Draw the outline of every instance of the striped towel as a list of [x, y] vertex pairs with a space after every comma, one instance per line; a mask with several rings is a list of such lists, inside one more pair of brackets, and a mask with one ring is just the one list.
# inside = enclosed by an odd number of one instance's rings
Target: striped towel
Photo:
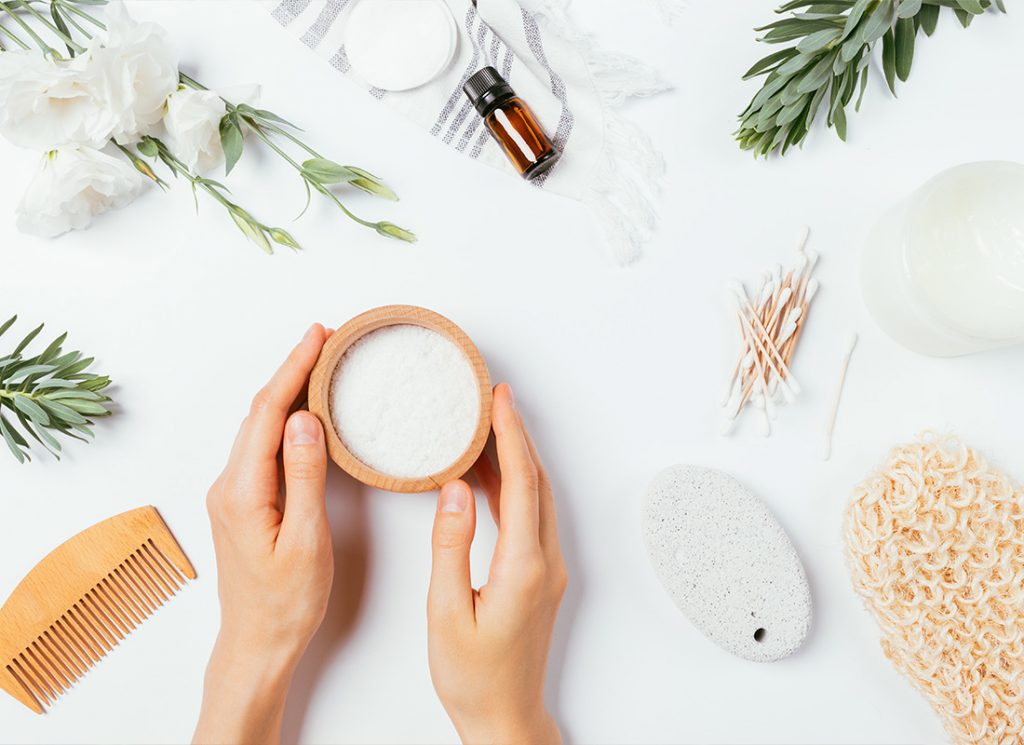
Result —
[[[271, 5], [273, 16], [344, 75], [368, 90], [369, 94], [411, 119], [454, 150], [518, 176], [462, 92], [462, 86], [473, 73], [486, 65], [494, 66], [533, 109], [563, 156], [553, 169], [532, 183], [542, 188], [587, 203], [602, 226], [613, 258], [622, 265], [638, 258], [656, 223], [654, 203], [664, 171], [664, 161], [647, 136], [615, 110], [629, 97], [653, 94], [668, 88], [655, 71], [630, 57], [598, 50], [588, 38], [574, 29], [566, 13], [567, 0], [445, 0], [460, 24], [460, 38], [456, 58], [442, 75], [416, 90], [390, 93], [367, 85], [350, 67], [343, 43], [346, 17], [358, 0], [277, 0]], [[669, 15], [678, 0], [658, 0]]]

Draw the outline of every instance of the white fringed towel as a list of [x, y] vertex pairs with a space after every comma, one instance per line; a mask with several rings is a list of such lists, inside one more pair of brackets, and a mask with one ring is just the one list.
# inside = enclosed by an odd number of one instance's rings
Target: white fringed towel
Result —
[[[373, 88], [361, 80], [349, 64], [343, 42], [347, 15], [360, 0], [280, 0], [272, 5], [273, 16], [344, 75], [367, 89], [374, 97], [397, 110], [464, 155], [517, 175], [462, 92], [463, 83], [482, 66], [495, 66], [534, 111], [564, 156], [549, 173], [532, 182], [545, 189], [586, 203], [604, 229], [612, 256], [621, 265], [637, 260], [656, 223], [655, 201], [665, 169], [663, 159], [643, 130], [620, 115], [617, 108], [630, 97], [651, 95], [669, 88], [654, 70], [632, 57], [601, 51], [584, 35], [574, 29], [566, 14], [567, 0], [445, 0], [458, 22], [460, 35], [456, 57], [444, 73], [426, 85], [410, 91], [389, 92]], [[679, 0], [659, 0], [660, 5], [671, 10]]]

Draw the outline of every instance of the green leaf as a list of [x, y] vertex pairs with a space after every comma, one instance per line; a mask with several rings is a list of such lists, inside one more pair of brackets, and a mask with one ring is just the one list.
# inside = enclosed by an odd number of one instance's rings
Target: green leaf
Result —
[[983, 14], [985, 9], [979, 0], [955, 0], [956, 4], [961, 8], [968, 13], [975, 15]]
[[304, 131], [296, 125], [286, 120], [270, 111], [262, 109], [253, 109], [253, 115], [262, 120], [283, 125], [300, 132]]
[[897, 17], [900, 19], [911, 19], [921, 11], [922, 5], [922, 0], [902, 0], [897, 8]]
[[55, 420], [70, 425], [81, 424], [85, 424], [89, 421], [78, 412], [63, 403], [45, 399], [39, 399], [40, 406], [53, 416]]
[[833, 28], [829, 28], [809, 34], [796, 47], [797, 51], [802, 54], [812, 54], [827, 47], [833, 42], [839, 39], [842, 33], [840, 29]]
[[8, 447], [20, 464], [24, 464], [28, 457], [21, 449], [15, 439], [13, 430], [3, 415], [0, 413], [0, 433]]
[[67, 333], [65, 332], [52, 342], [39, 357], [39, 361], [44, 363], [49, 362], [58, 356], [62, 345], [67, 337]]
[[895, 85], [896, 75], [896, 46], [895, 35], [891, 29], [883, 37], [882, 63], [885, 79], [891, 92], [896, 95]]
[[744, 81], [765, 73], [778, 63], [784, 62], [798, 53], [795, 47], [783, 49], [768, 55], [757, 62], [742, 76]]
[[244, 144], [244, 138], [240, 127], [230, 113], [221, 118], [219, 129], [222, 147], [225, 157], [225, 173], [229, 174], [242, 155]]
[[17, 394], [14, 398], [14, 406], [19, 410], [26, 414], [32, 421], [42, 426], [47, 426], [50, 422], [50, 417], [37, 403], [27, 396]]
[[893, 0], [881, 0], [877, 7], [863, 25], [859, 37], [863, 44], [871, 44], [881, 38], [892, 27], [895, 17], [895, 10], [893, 6]]
[[810, 70], [801, 78], [796, 88], [801, 93], [807, 93], [816, 90], [820, 87], [824, 86], [832, 76], [832, 69], [833, 57], [826, 55]]
[[0, 324], [0, 337], [16, 322], [18, 316], [16, 314], [2, 324]]
[[37, 337], [42, 330], [44, 325], [40, 324], [37, 328], [30, 332], [14, 350], [11, 356], [17, 356]]
[[936, 29], [940, 13], [940, 6], [928, 4], [923, 6], [918, 16], [921, 21], [921, 28], [927, 36], [931, 36]]
[[901, 81], [906, 82], [911, 71], [915, 47], [915, 43], [917, 31], [912, 18], [903, 18], [897, 22], [895, 34], [896, 48], [896, 57], [895, 62], [896, 74]]
[[857, 0], [847, 17], [842, 33], [842, 38], [846, 39], [850, 37], [856, 29], [868, 7], [875, 0]]
[[83, 399], [65, 399], [60, 402], [71, 409], [83, 415], [104, 416], [109, 414], [108, 410], [100, 404], [93, 401], [87, 401]]
[[95, 392], [75, 387], [75, 389], [66, 389], [54, 390], [48, 393], [45, 398], [40, 400], [56, 401], [67, 398], [78, 398], [86, 400], [99, 401], [105, 401], [110, 399]]
[[327, 185], [350, 182], [361, 176], [351, 169], [324, 158], [314, 158], [302, 162], [302, 173], [315, 182], [322, 185]]
[[859, 85], [860, 89], [859, 95], [854, 110], [859, 111], [863, 100], [869, 75], [869, 67], [865, 66], [862, 70], [860, 77], [860, 81]]
[[15, 384], [23, 382], [26, 378], [43, 373], [47, 373], [52, 372], [55, 368], [51, 365], [32, 365], [21, 369], [5, 381], [8, 384]]
[[843, 107], [839, 106], [835, 111], [833, 115], [833, 121], [837, 134], [844, 143], [847, 139], [847, 121], [845, 111]]

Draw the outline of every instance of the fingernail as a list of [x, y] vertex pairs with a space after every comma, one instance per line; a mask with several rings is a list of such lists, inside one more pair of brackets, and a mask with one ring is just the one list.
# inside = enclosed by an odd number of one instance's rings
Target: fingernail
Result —
[[468, 490], [464, 484], [460, 482], [451, 482], [443, 486], [441, 493], [441, 512], [446, 513], [462, 513], [467, 509], [469, 497]]
[[509, 403], [511, 404], [512, 408], [516, 408], [516, 404], [514, 395], [512, 389], [510, 385], [506, 383], [505, 386], [508, 395]]
[[322, 433], [322, 429], [318, 421], [311, 414], [296, 414], [289, 419], [287, 427], [287, 435], [290, 445], [312, 445], [319, 443]]
[[313, 338], [316, 328], [317, 324], [312, 324], [309, 328], [305, 334], [302, 341], [305, 342], [310, 340]]

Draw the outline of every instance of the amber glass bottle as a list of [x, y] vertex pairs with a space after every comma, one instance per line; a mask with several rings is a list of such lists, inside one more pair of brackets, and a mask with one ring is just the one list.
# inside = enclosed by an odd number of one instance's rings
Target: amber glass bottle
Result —
[[491, 134], [502, 148], [519, 173], [527, 180], [532, 180], [548, 170], [557, 160], [560, 154], [543, 130], [533, 113], [495, 69], [489, 66], [483, 68], [470, 77], [464, 85], [464, 92], [483, 119]]

